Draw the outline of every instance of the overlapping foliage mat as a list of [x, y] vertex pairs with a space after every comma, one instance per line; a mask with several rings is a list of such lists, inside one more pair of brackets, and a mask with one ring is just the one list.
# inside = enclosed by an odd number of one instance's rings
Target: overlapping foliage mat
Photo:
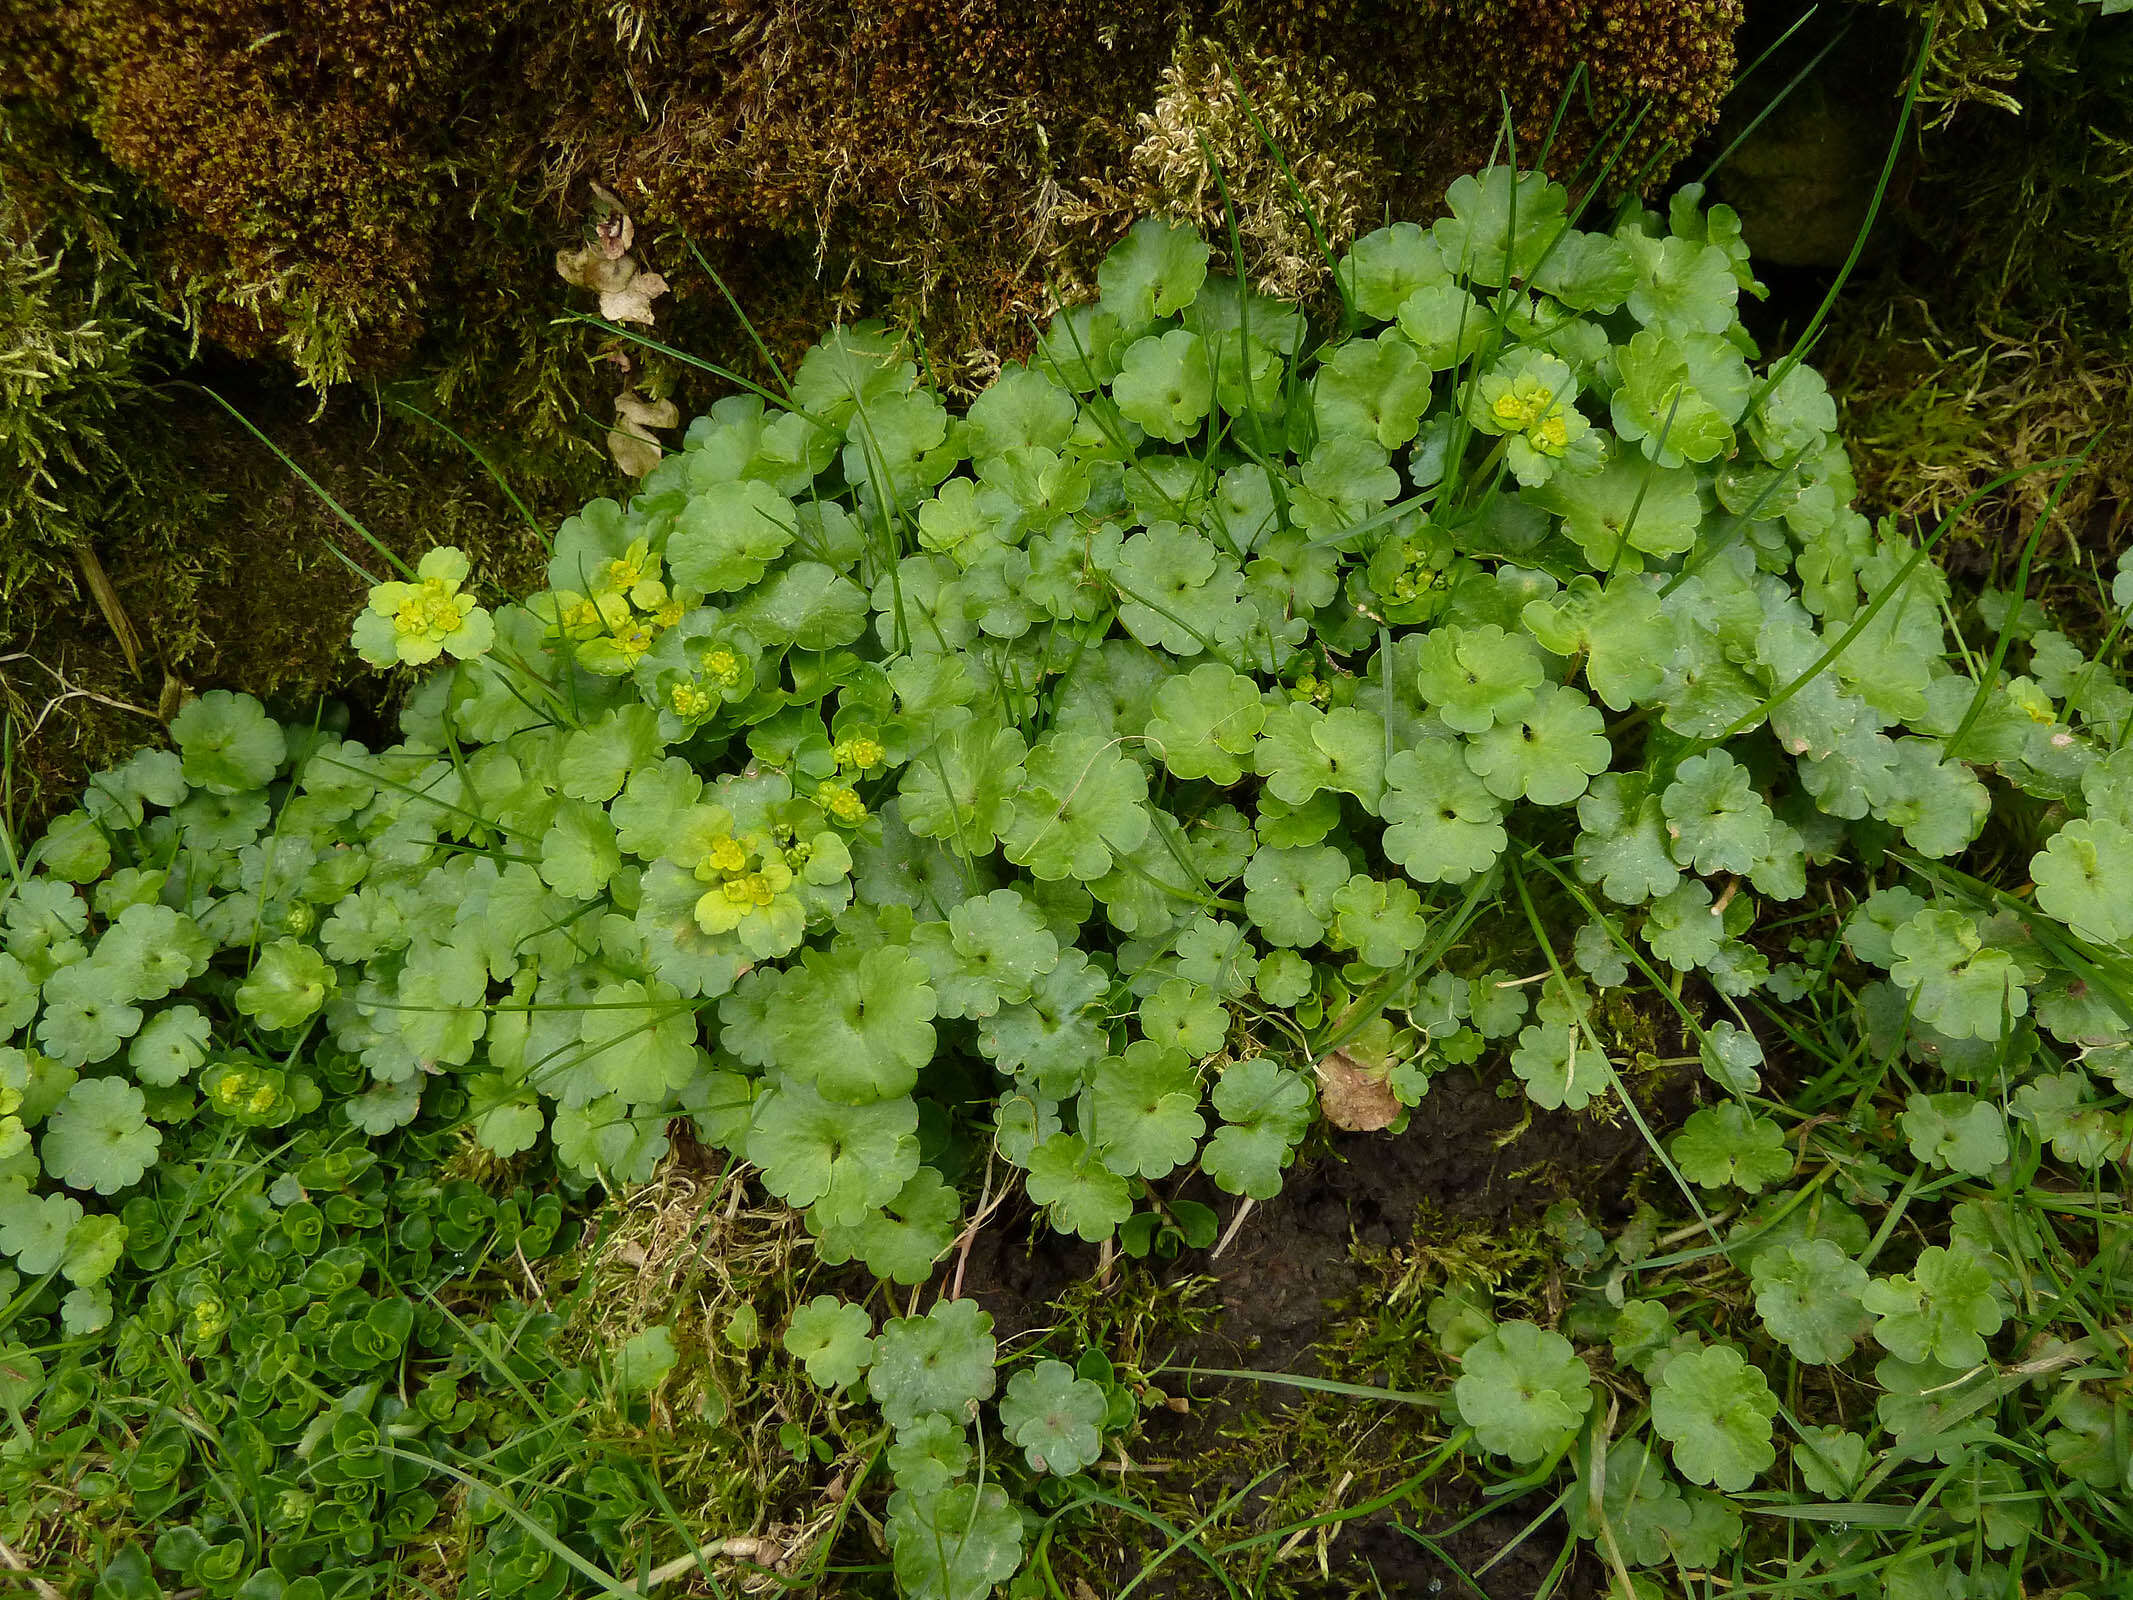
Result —
[[[1566, 1252], [1575, 1292], [1554, 1327], [1499, 1314], [1483, 1280], [1441, 1286], [1443, 1470], [1531, 1488], [1619, 1592], [2003, 1596], [2111, 1581], [2133, 1545], [2123, 1168], [2133, 1136], [2133, 759], [2120, 635], [2133, 577], [2103, 574], [2079, 643], [2018, 592], [1954, 596], [1919, 531], [1860, 516], [1830, 394], [1797, 355], [1760, 353], [1737, 314], [1756, 284], [1733, 217], [1692, 191], [1587, 231], [1554, 183], [1500, 166], [1453, 186], [1446, 220], [1370, 233], [1338, 265], [1339, 304], [1318, 321], [1217, 275], [1194, 232], [1144, 220], [1036, 347], [958, 414], [882, 327], [840, 327], [772, 387], [722, 399], [625, 504], [600, 499], [560, 527], [543, 593], [486, 605], [455, 550], [376, 586], [354, 642], [378, 666], [423, 668], [390, 749], [211, 691], [8, 865], [0, 974], [5, 1538], [61, 1551], [112, 1595], [631, 1594], [650, 1571], [716, 1588], [761, 1578], [585, 1418], [634, 1416], [694, 1358], [666, 1325], [565, 1361], [551, 1346], [565, 1317], [516, 1298], [600, 1195], [651, 1179], [683, 1129], [798, 1213], [836, 1284], [762, 1330], [814, 1383], [846, 1495], [806, 1574], [882, 1558], [914, 1596], [1063, 1595], [1073, 1534], [1117, 1499], [1084, 1475], [1147, 1402], [1094, 1351], [999, 1352], [988, 1316], [947, 1287], [979, 1194], [1020, 1188], [1043, 1228], [1129, 1252], [1202, 1249], [1327, 1136], [1355, 1162], [1430, 1110], [1439, 1075], [1507, 1072], [1534, 1106], [1635, 1121], [1654, 1168], [1620, 1234]], [[1700, 1107], [1671, 1127], [1646, 1115], [1666, 1057], [1698, 1074]], [[1223, 1558], [1176, 1528], [1166, 1575], [1229, 1586]]]

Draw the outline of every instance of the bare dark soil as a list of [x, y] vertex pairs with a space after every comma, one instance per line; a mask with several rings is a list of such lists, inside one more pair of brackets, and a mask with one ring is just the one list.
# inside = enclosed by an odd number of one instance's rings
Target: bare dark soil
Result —
[[[1178, 1340], [1170, 1365], [1316, 1376], [1344, 1358], [1338, 1339], [1383, 1286], [1371, 1263], [1413, 1248], [1422, 1227], [1527, 1234], [1554, 1201], [1573, 1198], [1601, 1228], [1626, 1215], [1648, 1151], [1633, 1127], [1565, 1113], [1539, 1113], [1515, 1138], [1499, 1143], [1525, 1113], [1526, 1101], [1497, 1095], [1495, 1078], [1457, 1069], [1440, 1076], [1402, 1134], [1343, 1134], [1300, 1165], [1278, 1198], [1256, 1207], [1226, 1253], [1190, 1252], [1153, 1270], [1165, 1281], [1206, 1280], [1219, 1309], [1202, 1330]], [[1475, 1506], [1474, 1478], [1446, 1473], [1433, 1508], [1400, 1506], [1340, 1523], [1322, 1575], [1310, 1544], [1280, 1567], [1281, 1591], [1303, 1597], [1482, 1595], [1488, 1600], [1524, 1600], [1537, 1592], [1561, 1547], [1561, 1529], [1544, 1527], [1491, 1567], [1477, 1589], [1398, 1526], [1445, 1529]], [[1162, 1488], [1208, 1509], [1266, 1469], [1265, 1449], [1290, 1432], [1302, 1441], [1301, 1409], [1326, 1410], [1328, 1397], [1269, 1384], [1190, 1379], [1191, 1412], [1150, 1415], [1134, 1453], [1174, 1474]], [[1098, 1270], [1097, 1251], [1004, 1216], [976, 1240], [965, 1285], [994, 1315], [1001, 1339], [1058, 1323], [1057, 1302]], [[1307, 1498], [1352, 1505], [1413, 1474], [1446, 1431], [1429, 1410], [1341, 1399], [1333, 1405], [1395, 1413], [1365, 1430], [1364, 1447], [1380, 1457], [1340, 1501], [1334, 1483], [1307, 1485]], [[1538, 1500], [1505, 1507], [1438, 1542], [1468, 1574], [1489, 1561], [1542, 1509]], [[1195, 1597], [1220, 1593], [1204, 1569], [1175, 1557], [1139, 1593]], [[1318, 1462], [1275, 1457], [1285, 1467], [1246, 1500], [1267, 1508]], [[1557, 1594], [1575, 1598], [1598, 1592], [1598, 1572], [1574, 1568]], [[1235, 1203], [1211, 1193], [1201, 1197], [1229, 1220]], [[1187, 1388], [1187, 1379], [1165, 1379], [1168, 1393]]]

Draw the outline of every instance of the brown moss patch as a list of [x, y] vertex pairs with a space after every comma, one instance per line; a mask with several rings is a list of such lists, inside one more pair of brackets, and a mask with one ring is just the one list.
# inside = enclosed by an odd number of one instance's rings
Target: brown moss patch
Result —
[[[649, 0], [598, 14], [555, 0], [63, 0], [55, 7], [8, 0], [0, 19], [0, 98], [84, 128], [163, 213], [147, 240], [148, 272], [172, 297], [191, 300], [208, 335], [240, 352], [277, 351], [313, 383], [404, 367], [430, 330], [458, 327], [456, 259], [525, 296], [528, 216], [553, 240], [572, 225], [588, 179], [606, 183], [649, 225], [699, 242], [726, 271], [778, 240], [803, 246], [797, 266], [832, 294], [889, 287], [954, 356], [1016, 339], [1057, 251], [1074, 245], [1063, 201], [1083, 187], [1160, 198], [1132, 175], [1178, 171], [1180, 151], [1133, 151], [1193, 123], [1182, 104], [1223, 99], [1216, 48], [1234, 58], [1300, 176], [1341, 234], [1418, 182], [1430, 201], [1448, 173], [1489, 149], [1508, 95], [1521, 148], [1534, 151], [1580, 65], [1557, 150], [1572, 163], [1642, 106], [1623, 170], [1655, 177], [1709, 124], [1731, 75], [1740, 0], [1436, 0], [1426, 5], [1128, 6], [1085, 0], [1034, 8], [1008, 0], [866, 0], [833, 9], [815, 0]], [[1264, 162], [1233, 102], [1211, 117], [1226, 159], [1241, 169]]]

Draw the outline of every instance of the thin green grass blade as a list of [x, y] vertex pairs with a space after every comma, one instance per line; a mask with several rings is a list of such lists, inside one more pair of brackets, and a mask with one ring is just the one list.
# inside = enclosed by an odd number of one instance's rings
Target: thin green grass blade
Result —
[[[263, 445], [337, 517], [406, 578], [413, 579], [416, 575], [413, 567], [374, 536], [363, 523], [345, 508], [301, 465], [230, 402], [216, 391], [201, 385], [187, 385], [197, 389], [225, 411], [259, 442]], [[359, 574], [361, 567], [353, 567]]]

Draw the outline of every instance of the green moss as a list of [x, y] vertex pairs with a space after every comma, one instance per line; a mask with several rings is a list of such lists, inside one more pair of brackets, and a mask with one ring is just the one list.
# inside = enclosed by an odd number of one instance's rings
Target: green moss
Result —
[[[2014, 0], [1949, 9], [1930, 69], [1942, 75], [1934, 104], [1942, 123], [1921, 134], [1883, 218], [1879, 260], [1849, 290], [1818, 359], [1841, 397], [1864, 503], [1925, 530], [1959, 511], [1953, 562], [1976, 579], [2005, 582], [2033, 525], [2060, 486], [2054, 462], [2087, 455], [2068, 480], [2042, 546], [2042, 580], [2074, 617], [2097, 614], [2096, 564], [2106, 567], [2133, 534], [2124, 508], [2133, 480], [2133, 128], [2133, 30], [2074, 0]], [[1981, 64], [1965, 82], [1996, 85], [1993, 94], [1963, 93], [1946, 64], [1959, 59]], [[1906, 70], [1900, 33], [1881, 68], [1884, 83]], [[2025, 475], [1965, 510], [1965, 502], [2009, 471]]]
[[127, 298], [121, 264], [98, 261], [86, 245], [61, 243], [50, 229], [32, 233], [16, 205], [0, 200], [0, 463], [0, 523], [12, 531], [0, 554], [0, 601], [6, 598], [37, 553], [48, 554], [80, 544], [111, 481], [126, 471], [119, 420], [139, 397], [142, 345], [151, 333]]
[[138, 486], [146, 460], [140, 448], [148, 383], [186, 353], [181, 320], [163, 305], [129, 248], [135, 220], [117, 174], [81, 134], [34, 114], [0, 114], [0, 606], [34, 565], [63, 559], [110, 518], [119, 499]]
[[2020, 111], [1977, 114], [1961, 136], [1930, 145], [1916, 215], [1939, 214], [1933, 237], [1958, 247], [1945, 269], [1979, 311], [2042, 321], [2064, 318], [2106, 334], [2123, 336], [2133, 325], [2133, 33], [2120, 18], [2103, 19], [2093, 6], [2060, 5], [2052, 10], [2058, 26], [2032, 39], [2011, 89]]
[[[2133, 538], [2133, 351], [2125, 341], [2061, 319], [2033, 323], [2012, 310], [1945, 322], [1924, 299], [1908, 297], [1887, 304], [1871, 323], [1856, 317], [1838, 331], [1829, 374], [1843, 398], [1845, 426], [1864, 502], [1924, 531], [1954, 517], [1950, 567], [1979, 581], [2007, 583], [2033, 525], [2051, 508], [2031, 589], [2074, 629], [2100, 635], [2110, 608], [2102, 602], [2113, 559]], [[2022, 474], [2005, 487], [1976, 499], [1992, 483], [2010, 473]]]
[[[512, 560], [520, 540], [479, 470], [381, 402], [406, 397], [474, 438], [522, 493], [563, 506], [614, 482], [601, 442], [624, 385], [698, 409], [718, 385], [575, 319], [593, 300], [557, 279], [554, 253], [583, 236], [596, 183], [619, 196], [637, 222], [636, 254], [674, 286], [657, 304], [657, 337], [699, 357], [771, 377], [697, 255], [723, 279], [782, 363], [837, 317], [886, 311], [915, 325], [941, 379], [967, 388], [1024, 348], [1053, 291], [1085, 274], [1131, 210], [1184, 203], [1156, 132], [1197, 127], [1210, 86], [1241, 73], [1218, 117], [1261, 272], [1287, 261], [1293, 288], [1315, 271], [1316, 246], [1242, 102], [1249, 94], [1337, 235], [1436, 204], [1446, 177], [1490, 149], [1508, 93], [1522, 149], [1531, 150], [1577, 59], [1590, 64], [1557, 150], [1568, 164], [1630, 103], [1653, 100], [1630, 159], [1658, 170], [1703, 126], [1730, 75], [1737, 0], [1445, 0], [1348, 8], [1194, 0], [1174, 12], [1097, 0], [758, 4], [665, 0], [592, 8], [557, 0], [0, 0], [0, 189], [13, 197], [0, 290], [0, 458], [23, 464], [0, 507], [0, 572], [13, 590], [0, 648], [28, 650], [88, 694], [52, 700], [44, 671], [9, 674], [12, 713], [40, 724], [28, 766], [57, 788], [146, 724], [107, 700], [156, 710], [162, 680], [308, 694], [334, 681], [353, 586], [325, 551], [338, 525], [183, 381], [207, 380], [333, 480], [386, 539], [415, 548], [448, 536]], [[147, 651], [139, 679], [119, 659], [72, 551], [99, 554]]]
[[1531, 152], [1581, 63], [1556, 155], [1573, 165], [1602, 133], [1644, 107], [1621, 169], [1655, 179], [1707, 125], [1731, 74], [1740, 0], [1449, 0], [1345, 9], [1197, 0], [1173, 12], [1085, 0], [1034, 9], [1010, 0], [940, 7], [909, 0], [771, 6], [667, 0], [595, 13], [560, 0], [61, 0], [0, 0], [0, 118], [64, 129], [122, 177], [107, 223], [135, 252], [145, 282], [216, 346], [285, 363], [308, 385], [441, 371], [444, 397], [561, 446], [613, 397], [587, 370], [604, 352], [583, 330], [554, 327], [573, 300], [551, 276], [551, 254], [581, 228], [595, 181], [617, 194], [639, 221], [640, 253], [675, 284], [660, 325], [704, 355], [743, 352], [723, 302], [690, 260], [700, 248], [760, 322], [814, 330], [836, 313], [891, 307], [917, 322], [946, 375], [979, 379], [1023, 344], [1051, 284], [1074, 275], [1139, 203], [1173, 197], [1149, 181], [1164, 127], [1189, 128], [1213, 76], [1235, 76], [1222, 119], [1248, 204], [1270, 214], [1255, 246], [1309, 234], [1241, 99], [1256, 98], [1338, 235], [1385, 211], [1434, 205], [1446, 176], [1489, 152], [1508, 96], [1518, 143]]
[[2021, 107], [2019, 84], [2033, 53], [2054, 28], [2076, 20], [2072, 0], [1868, 0], [1903, 17], [1920, 39], [1929, 25], [1933, 30], [1920, 87], [1920, 104], [1930, 122], [1945, 127], [1965, 106], [1988, 106], [2011, 111]]
[[426, 284], [449, 210], [449, 131], [468, 77], [493, 37], [503, 8], [334, 0], [295, 6], [272, 0], [186, 0], [148, 5], [82, 0], [66, 29], [75, 106], [110, 157], [167, 203], [173, 216], [157, 250], [164, 283], [202, 292], [217, 340], [237, 350], [277, 349], [313, 384], [403, 362], [422, 331]]

